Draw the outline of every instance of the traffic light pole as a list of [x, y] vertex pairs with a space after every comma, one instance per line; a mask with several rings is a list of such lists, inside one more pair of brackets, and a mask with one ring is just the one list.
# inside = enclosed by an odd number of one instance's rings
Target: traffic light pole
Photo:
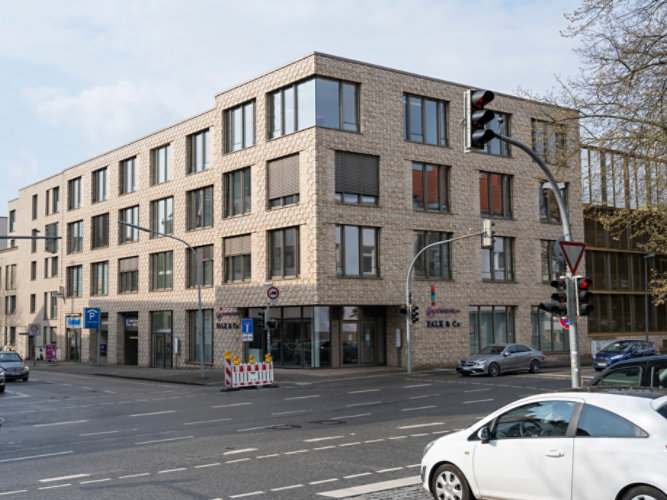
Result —
[[405, 293], [405, 297], [407, 309], [406, 314], [406, 341], [408, 350], [407, 357], [407, 373], [409, 376], [412, 372], [412, 322], [411, 318], [412, 304], [412, 296], [410, 286], [413, 269], [418, 258], [427, 250], [433, 247], [459, 240], [481, 235], [485, 233], [485, 231], [481, 231], [463, 236], [433, 243], [422, 248], [414, 257], [409, 267], [406, 280]]
[[[578, 348], [577, 323], [576, 313], [577, 309], [576, 299], [577, 293], [576, 281], [573, 277], [569, 265], [566, 271], [567, 295], [567, 307], [569, 323], [569, 336], [571, 371], [571, 379], [572, 387], [581, 387], [580, 370], [580, 364]], [[514, 139], [496, 133], [495, 137], [501, 140], [517, 147], [529, 155], [540, 167], [546, 176], [554, 193], [558, 206], [563, 228], [563, 234], [565, 241], [572, 242], [571, 227], [569, 217], [563, 196], [552, 173], [542, 159], [530, 148], [524, 144]]]

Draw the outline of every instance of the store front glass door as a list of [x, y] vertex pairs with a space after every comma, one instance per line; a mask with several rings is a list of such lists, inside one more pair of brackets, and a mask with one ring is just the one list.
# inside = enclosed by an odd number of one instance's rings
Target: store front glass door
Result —
[[358, 352], [359, 348], [359, 339], [358, 322], [341, 322], [341, 344], [342, 352], [341, 357], [343, 366], [357, 365], [359, 360]]
[[154, 356], [153, 363], [153, 367], [160, 368], [172, 368], [172, 334], [158, 333], [153, 335], [153, 350]]

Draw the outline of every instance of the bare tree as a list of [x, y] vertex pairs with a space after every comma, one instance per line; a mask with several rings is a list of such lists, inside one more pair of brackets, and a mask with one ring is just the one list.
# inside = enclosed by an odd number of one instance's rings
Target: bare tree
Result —
[[[583, 0], [580, 8], [565, 16], [571, 24], [561, 35], [578, 39], [582, 45], [576, 50], [583, 64], [577, 76], [566, 80], [558, 79], [560, 90], [537, 99], [579, 111], [578, 124], [583, 145], [598, 152], [598, 166], [584, 160], [582, 167], [584, 178], [584, 203], [588, 204], [586, 215], [600, 222], [617, 239], [628, 233], [643, 251], [662, 254], [664, 264], [667, 251], [667, 141], [665, 114], [665, 94], [667, 83], [667, 6], [665, 0]], [[656, 303], [663, 303], [667, 295], [667, 269], [652, 269], [650, 288]]]

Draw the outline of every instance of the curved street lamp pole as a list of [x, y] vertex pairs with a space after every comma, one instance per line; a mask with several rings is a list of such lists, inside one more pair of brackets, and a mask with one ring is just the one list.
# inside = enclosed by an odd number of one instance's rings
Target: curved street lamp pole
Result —
[[200, 360], [201, 378], [205, 379], [204, 354], [204, 341], [202, 333], [203, 315], [202, 310], [201, 287], [201, 270], [198, 255], [195, 249], [185, 241], [172, 235], [167, 234], [134, 224], [119, 220], [118, 223], [132, 228], [147, 232], [179, 241], [188, 247], [192, 252], [195, 261], [198, 295], [197, 337], [199, 341], [199, 354]]

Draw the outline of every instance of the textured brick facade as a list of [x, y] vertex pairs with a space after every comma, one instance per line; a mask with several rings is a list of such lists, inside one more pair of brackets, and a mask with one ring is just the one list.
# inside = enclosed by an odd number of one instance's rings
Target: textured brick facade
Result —
[[[138, 311], [138, 365], [152, 364], [150, 311], [173, 311], [173, 337], [180, 339], [180, 351], [172, 357], [174, 367], [190, 366], [187, 310], [197, 309], [197, 289], [186, 287], [187, 249], [177, 241], [140, 234], [138, 242], [118, 244], [118, 210], [139, 204], [139, 226], [150, 226], [150, 201], [173, 195], [174, 235], [193, 246], [214, 245], [214, 286], [202, 288], [203, 308], [244, 314], [247, 307], [264, 307], [266, 282], [271, 281], [280, 288], [279, 306], [385, 306], [384, 339], [387, 365], [406, 365], [405, 318], [397, 310], [404, 301], [406, 272], [413, 257], [413, 232], [417, 230], [444, 231], [456, 237], [481, 231], [479, 171], [498, 172], [512, 176], [512, 219], [496, 219], [496, 235], [515, 238], [513, 282], [484, 282], [481, 277], [481, 250], [478, 236], [452, 243], [452, 281], [412, 281], [413, 300], [421, 309], [421, 321], [413, 327], [413, 367], [450, 366], [469, 351], [469, 306], [498, 305], [515, 307], [515, 340], [531, 343], [531, 307], [550, 296], [552, 289], [541, 280], [540, 240], [554, 240], [563, 233], [560, 225], [540, 224], [538, 187], [544, 176], [527, 156], [513, 147], [511, 157], [463, 152], [463, 86], [439, 80], [315, 53], [215, 96], [215, 108], [23, 188], [8, 207], [17, 213], [17, 234], [25, 235], [52, 222], [59, 222], [59, 276], [44, 280], [44, 242], [39, 242], [33, 255], [30, 240], [17, 240], [16, 247], [0, 252], [3, 280], [7, 264], [18, 264], [17, 313], [3, 316], [0, 337], [11, 325], [17, 328], [16, 350], [27, 352], [27, 337], [17, 335], [35, 321], [54, 330], [61, 358], [66, 357], [66, 314], [80, 314], [84, 307], [100, 307], [108, 316], [107, 350], [109, 363], [123, 363], [123, 312]], [[359, 133], [314, 127], [269, 140], [267, 93], [313, 75], [359, 83]], [[378, 155], [379, 159], [379, 201], [377, 206], [348, 205], [335, 201], [335, 150]], [[379, 277], [370, 279], [337, 277], [334, 239], [336, 224], [379, 227]], [[448, 101], [448, 148], [403, 140], [403, 94], [407, 93]], [[432, 213], [412, 210], [412, 161], [450, 166], [450, 213]], [[280, 280], [268, 278], [268, 230], [294, 226], [300, 228], [300, 272], [297, 278]], [[267, 161], [295, 153], [299, 153], [299, 204], [267, 210]], [[256, 145], [235, 152], [224, 153], [224, 110], [255, 99]], [[527, 144], [531, 144], [531, 118], [542, 119], [545, 112], [574, 113], [568, 110], [541, 107], [538, 103], [498, 94], [491, 108], [511, 115], [511, 136]], [[223, 238], [251, 234], [252, 280], [238, 284], [223, 284]], [[246, 167], [252, 168], [251, 214], [224, 218], [224, 174]], [[579, 160], [576, 154], [557, 173], [558, 180], [567, 182], [573, 240], [584, 241]], [[213, 227], [187, 231], [187, 191], [213, 185]], [[83, 265], [83, 297], [58, 299], [58, 319], [44, 319], [44, 295], [65, 286], [67, 266]], [[187, 136], [205, 129], [210, 131], [210, 169], [187, 175]], [[150, 291], [150, 253], [173, 250], [173, 290]], [[170, 143], [171, 181], [153, 186], [150, 181], [150, 150]], [[139, 292], [118, 295], [118, 259], [139, 256]], [[241, 330], [215, 330], [214, 335], [214, 366], [223, 366], [224, 351], [242, 352]], [[90, 296], [91, 263], [109, 260], [109, 295]], [[91, 250], [91, 217], [109, 212], [109, 247]], [[136, 156], [137, 190], [119, 196], [119, 162]], [[84, 220], [84, 252], [75, 254], [66, 253], [67, 223]], [[92, 172], [107, 166], [107, 201], [91, 203]], [[67, 181], [80, 176], [83, 181], [83, 203], [80, 209], [67, 210]], [[83, 328], [81, 336], [81, 360], [94, 362], [96, 337]], [[44, 207], [45, 191], [60, 186], [60, 212], [46, 217]], [[431, 304], [431, 284], [435, 289], [436, 307], [461, 311], [427, 318], [426, 310]], [[449, 321], [461, 326], [427, 329], [425, 319]], [[580, 350], [589, 352], [585, 321], [579, 324]], [[31, 220], [31, 199], [36, 193], [39, 201], [38, 219]], [[566, 141], [571, 145], [579, 144], [577, 130], [569, 130]], [[402, 329], [403, 349], [395, 348], [395, 329]], [[37, 296], [37, 312], [29, 314], [29, 295]], [[30, 280], [29, 271], [31, 261], [37, 261], [37, 280]], [[2, 283], [1, 295], [13, 294]], [[50, 338], [36, 339], [37, 346]]]

